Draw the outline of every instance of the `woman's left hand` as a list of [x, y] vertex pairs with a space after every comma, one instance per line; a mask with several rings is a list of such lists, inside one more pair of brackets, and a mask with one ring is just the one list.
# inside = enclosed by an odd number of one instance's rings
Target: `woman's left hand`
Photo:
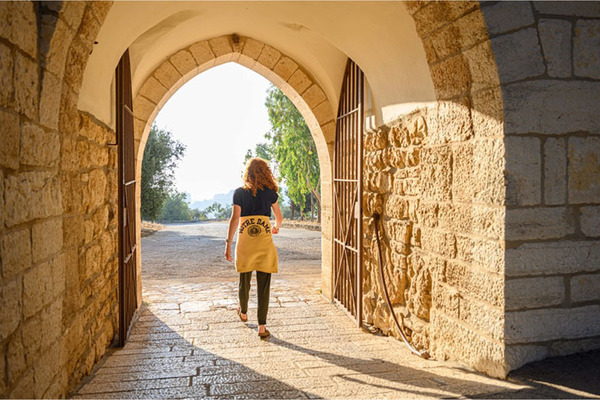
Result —
[[273, 234], [278, 234], [279, 230], [279, 227], [277, 226], [273, 226], [271, 230]]

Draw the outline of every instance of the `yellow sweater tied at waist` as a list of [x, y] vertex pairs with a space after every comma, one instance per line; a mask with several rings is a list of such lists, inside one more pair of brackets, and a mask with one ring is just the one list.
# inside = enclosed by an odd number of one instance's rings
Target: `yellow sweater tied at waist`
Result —
[[236, 270], [241, 273], [253, 271], [259, 271], [267, 273], [276, 273], [278, 270], [278, 254], [272, 238], [270, 221], [269, 217], [261, 215], [248, 216], [242, 217], [241, 216], [235, 255], [235, 260]]

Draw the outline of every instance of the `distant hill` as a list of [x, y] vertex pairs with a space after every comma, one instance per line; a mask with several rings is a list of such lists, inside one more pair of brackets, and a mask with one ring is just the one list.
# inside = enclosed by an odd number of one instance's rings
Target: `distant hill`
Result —
[[224, 194], [218, 194], [214, 195], [211, 199], [193, 202], [190, 206], [191, 209], [195, 209], [200, 210], [204, 209], [216, 202], [222, 205], [222, 206], [226, 206], [232, 204], [233, 195], [234, 189], [229, 192]]
[[[234, 189], [227, 193], [223, 194], [218, 194], [214, 195], [211, 199], [193, 202], [190, 206], [191, 209], [203, 210], [204, 209], [216, 202], [220, 204], [225, 207], [232, 204]], [[284, 187], [280, 187], [280, 204], [283, 204], [285, 202], [289, 202], [287, 196], [284, 195]]]

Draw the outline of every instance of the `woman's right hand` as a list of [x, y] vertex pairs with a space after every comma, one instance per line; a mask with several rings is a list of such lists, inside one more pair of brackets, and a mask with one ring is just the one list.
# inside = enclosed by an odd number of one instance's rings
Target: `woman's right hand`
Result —
[[224, 255], [225, 255], [226, 260], [231, 262], [232, 261], [231, 252], [231, 245], [230, 243], [226, 243], [226, 247]]

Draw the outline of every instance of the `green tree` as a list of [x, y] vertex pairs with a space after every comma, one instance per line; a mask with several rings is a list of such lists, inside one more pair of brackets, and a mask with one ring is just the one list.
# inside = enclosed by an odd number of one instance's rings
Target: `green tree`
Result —
[[279, 173], [284, 180], [291, 200], [294, 204], [298, 205], [301, 212], [311, 203], [311, 199], [316, 200], [319, 218], [320, 221], [320, 175], [318, 158], [315, 145], [308, 127], [301, 114], [291, 101], [278, 88], [270, 86], [265, 104], [268, 110], [269, 117], [272, 127], [270, 131], [264, 136], [272, 142], [268, 146], [272, 159], [276, 161]]
[[215, 202], [214, 203], [202, 211], [206, 215], [212, 214], [215, 219], [226, 219], [230, 217], [232, 210], [232, 205], [228, 205], [224, 207], [219, 203]]
[[174, 189], [174, 170], [178, 161], [184, 156], [185, 146], [181, 143], [173, 139], [171, 133], [158, 127], [154, 124], [150, 131], [144, 153], [142, 165], [141, 190], [141, 214], [143, 219], [153, 221], [157, 220], [167, 199]]
[[192, 218], [192, 213], [188, 205], [185, 200], [185, 193], [174, 193], [168, 196], [162, 208], [160, 216], [160, 220], [167, 221], [190, 221]]

